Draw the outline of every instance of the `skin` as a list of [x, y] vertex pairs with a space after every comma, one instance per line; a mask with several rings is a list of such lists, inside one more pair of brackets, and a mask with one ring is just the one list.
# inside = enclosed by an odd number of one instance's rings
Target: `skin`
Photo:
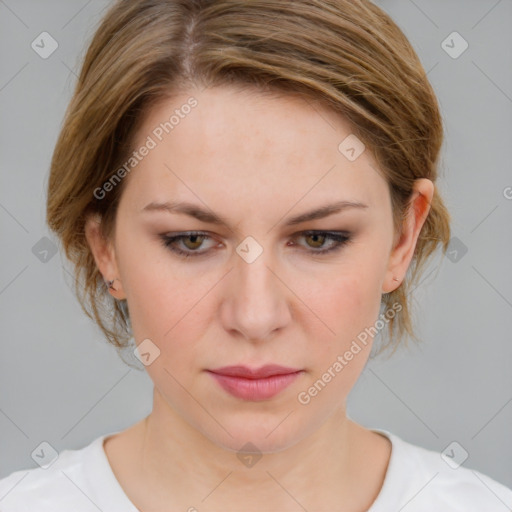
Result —
[[[351, 162], [337, 148], [352, 131], [347, 121], [334, 112], [296, 96], [269, 97], [253, 91], [225, 87], [188, 90], [155, 106], [143, 121], [136, 138], [136, 148], [192, 94], [199, 103], [126, 177], [114, 234], [109, 241], [99, 236], [99, 219], [91, 216], [86, 223], [87, 238], [99, 269], [106, 280], [115, 278], [113, 297], [127, 299], [136, 344], [148, 338], [160, 349], [160, 354], [146, 369], [155, 386], [152, 414], [130, 428], [107, 439], [104, 446], [110, 464], [125, 493], [140, 510], [264, 511], [366, 510], [376, 498], [383, 483], [391, 449], [388, 439], [346, 418], [346, 398], [365, 366], [371, 347], [371, 340], [306, 406], [298, 402], [298, 394], [313, 385], [364, 330], [378, 319], [381, 295], [398, 287], [411, 261], [417, 237], [427, 215], [434, 190], [431, 180], [416, 180], [411, 205], [400, 240], [394, 235], [389, 189], [368, 149]], [[272, 399], [258, 402], [238, 399], [225, 392], [205, 370], [236, 364], [257, 367], [271, 362], [304, 370], [290, 386]], [[219, 214], [229, 221], [229, 227], [210, 224], [185, 215], [162, 211], [140, 212], [151, 201], [187, 201]], [[287, 218], [341, 200], [363, 202], [367, 208], [351, 208], [325, 218], [285, 228]], [[164, 246], [160, 235], [198, 230], [212, 237], [201, 242], [190, 238], [174, 244], [183, 250], [208, 252], [205, 257], [183, 259]], [[351, 242], [322, 257], [311, 252], [335, 245], [331, 240], [300, 235], [305, 230], [350, 231]], [[248, 264], [235, 250], [248, 235], [254, 238], [264, 250], [256, 260]], [[264, 455], [252, 468], [242, 464], [236, 452], [249, 441]]]

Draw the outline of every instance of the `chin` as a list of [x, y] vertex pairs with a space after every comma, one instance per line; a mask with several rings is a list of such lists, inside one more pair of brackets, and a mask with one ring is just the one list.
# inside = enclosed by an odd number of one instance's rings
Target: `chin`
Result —
[[199, 431], [212, 442], [218, 446], [227, 450], [238, 452], [249, 443], [255, 446], [260, 453], [277, 453], [292, 447], [314, 432], [318, 425], [309, 424], [305, 418], [299, 418], [300, 410], [296, 408], [291, 407], [278, 413], [264, 413], [253, 411], [249, 413], [239, 413], [230, 418], [218, 418], [220, 422], [226, 430], [217, 425], [213, 428], [204, 429], [205, 425]]

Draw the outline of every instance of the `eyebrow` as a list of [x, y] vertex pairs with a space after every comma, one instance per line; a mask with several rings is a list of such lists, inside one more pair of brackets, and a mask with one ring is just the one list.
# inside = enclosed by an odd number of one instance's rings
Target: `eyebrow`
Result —
[[[195, 204], [184, 202], [151, 202], [144, 207], [140, 212], [147, 212], [160, 211], [172, 213], [184, 214], [192, 217], [202, 222], [229, 227], [227, 219], [211, 211], [203, 209]], [[344, 200], [322, 206], [312, 210], [290, 218], [285, 222], [284, 226], [287, 227], [314, 220], [321, 219], [340, 212], [350, 209], [365, 209], [369, 206], [357, 201], [346, 201]]]

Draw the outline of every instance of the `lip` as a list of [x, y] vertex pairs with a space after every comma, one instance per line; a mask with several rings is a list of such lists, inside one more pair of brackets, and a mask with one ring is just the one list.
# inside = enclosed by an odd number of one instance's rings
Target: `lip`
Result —
[[293, 382], [304, 370], [276, 365], [266, 365], [259, 368], [254, 369], [244, 366], [228, 366], [208, 371], [221, 387], [230, 394], [238, 398], [249, 401], [256, 401], [267, 400], [275, 396], [281, 392]]

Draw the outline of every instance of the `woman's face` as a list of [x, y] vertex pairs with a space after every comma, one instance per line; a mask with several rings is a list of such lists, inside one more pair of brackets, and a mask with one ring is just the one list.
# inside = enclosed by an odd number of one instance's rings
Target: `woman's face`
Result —
[[[359, 146], [346, 120], [310, 101], [290, 96], [274, 98], [227, 88], [216, 88], [186, 92], [152, 109], [138, 132], [136, 143], [138, 162], [128, 175], [119, 207], [111, 263], [101, 269], [106, 279], [119, 278], [114, 284], [128, 304], [136, 344], [144, 343], [146, 368], [155, 385], [155, 412], [200, 432], [220, 446], [235, 450], [250, 442], [262, 451], [276, 451], [292, 445], [317, 431], [335, 411], [343, 412], [347, 396], [367, 361], [379, 310], [382, 294], [398, 286], [391, 277], [405, 273], [410, 254], [394, 255], [392, 213], [388, 187], [367, 150]], [[221, 369], [234, 366], [256, 369], [269, 365], [287, 367], [286, 374], [250, 380]], [[291, 223], [296, 217], [346, 201], [333, 213]], [[304, 233], [313, 230], [339, 234], [339, 241], [324, 234]], [[193, 215], [173, 210], [172, 204], [197, 214]], [[166, 245], [166, 238], [178, 235], [184, 237]], [[168, 209], [153, 206], [169, 202]], [[173, 251], [184, 250], [188, 258]], [[214, 216], [226, 223], [213, 222]]]

